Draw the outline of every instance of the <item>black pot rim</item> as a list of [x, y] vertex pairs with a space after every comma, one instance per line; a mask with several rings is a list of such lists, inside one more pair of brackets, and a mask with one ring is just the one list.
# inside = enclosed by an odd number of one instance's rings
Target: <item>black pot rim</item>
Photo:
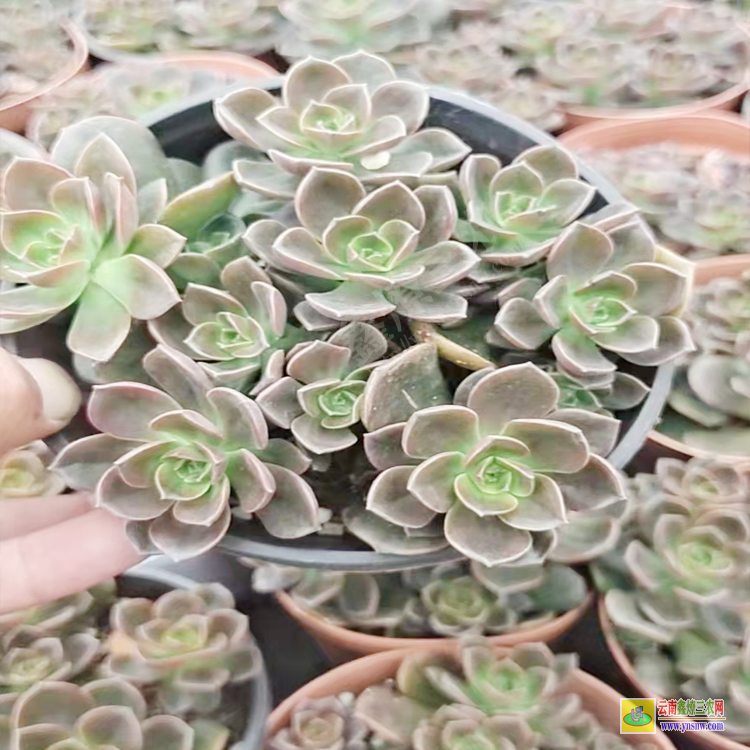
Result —
[[[261, 747], [267, 719], [273, 707], [273, 701], [269, 678], [264, 661], [262, 660], [260, 673], [250, 683], [250, 709], [247, 717], [245, 731], [239, 742], [232, 746], [232, 750], [257, 750]], [[189, 590], [200, 584], [187, 576], [158, 567], [158, 562], [163, 558], [160, 556], [151, 558], [129, 569], [117, 578], [125, 578], [131, 581], [138, 580], [160, 583], [175, 589]], [[262, 659], [262, 654], [259, 648], [257, 652]], [[254, 637], [250, 636], [257, 647]]]

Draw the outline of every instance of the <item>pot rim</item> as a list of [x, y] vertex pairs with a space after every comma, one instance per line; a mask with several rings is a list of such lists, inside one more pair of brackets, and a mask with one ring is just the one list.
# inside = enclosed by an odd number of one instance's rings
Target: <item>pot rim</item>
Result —
[[[274, 709], [266, 725], [267, 737], [274, 734], [287, 725], [294, 708], [302, 699], [324, 697], [349, 689], [352, 682], [361, 684], [362, 677], [374, 671], [380, 675], [387, 672], [392, 677], [396, 672], [403, 659], [423, 652], [413, 649], [402, 649], [383, 652], [360, 658], [333, 669], [308, 683], [290, 696]], [[571, 692], [577, 692], [576, 688], [599, 695], [603, 701], [619, 708], [621, 697], [612, 687], [580, 669], [575, 669], [571, 678]], [[654, 734], [633, 735], [633, 742], [654, 743], [662, 750], [674, 750], [674, 746], [665, 734], [658, 730]], [[511, 649], [497, 648], [497, 652], [506, 653]], [[361, 693], [362, 687], [354, 690]], [[344, 686], [338, 685], [341, 681], [345, 682]], [[613, 727], [608, 731], [615, 731]]]
[[34, 100], [49, 93], [72, 78], [85, 68], [89, 55], [89, 49], [86, 36], [78, 26], [68, 20], [60, 23], [72, 45], [70, 58], [65, 66], [57, 73], [32, 91], [12, 97], [0, 102], [0, 115], [6, 114], [17, 108], [28, 105]]
[[[604, 597], [600, 595], [597, 602], [597, 611], [600, 628], [609, 652], [627, 679], [638, 692], [642, 696], [658, 702], [662, 698], [649, 691], [640, 681], [631, 662], [614, 634], [614, 627], [606, 610]], [[699, 731], [693, 733], [692, 737], [696, 742], [714, 750], [746, 750], [747, 746], [735, 740], [728, 739], [720, 733], [715, 731]]]
[[[256, 750], [262, 746], [265, 724], [273, 708], [273, 701], [270, 680], [262, 653], [251, 632], [251, 638], [261, 659], [261, 669], [257, 677], [250, 681], [250, 709], [247, 714], [244, 735], [230, 750]], [[163, 556], [148, 558], [129, 569], [119, 576], [131, 580], [141, 580], [159, 583], [178, 589], [190, 590], [200, 583], [185, 575], [161, 568], [158, 564]]]
[[[675, 438], [663, 434], [654, 428], [648, 435], [649, 441], [663, 448], [679, 453], [688, 458], [705, 457], [710, 457], [736, 465], [743, 469], [750, 469], [750, 459], [739, 455], [720, 454], [702, 449], [694, 448]], [[702, 260], [695, 263], [695, 281], [696, 285], [701, 283], [700, 277], [702, 272], [706, 274], [712, 270], [716, 272], [711, 274], [711, 278], [718, 278], [738, 274], [750, 269], [750, 253], [746, 254], [736, 254]]]
[[[302, 624], [316, 637], [319, 636], [336, 642], [336, 646], [362, 654], [367, 654], [393, 650], [457, 651], [460, 638], [436, 636], [432, 638], [396, 638], [369, 634], [332, 623], [313, 610], [302, 607], [288, 592], [282, 591], [275, 594], [277, 600], [286, 613]], [[593, 592], [589, 590], [583, 602], [576, 607], [545, 622], [526, 626], [522, 624], [512, 631], [501, 635], [487, 636], [487, 640], [494, 646], [502, 647], [537, 641], [546, 642], [553, 640], [569, 630], [579, 621], [590, 606], [594, 598]]]

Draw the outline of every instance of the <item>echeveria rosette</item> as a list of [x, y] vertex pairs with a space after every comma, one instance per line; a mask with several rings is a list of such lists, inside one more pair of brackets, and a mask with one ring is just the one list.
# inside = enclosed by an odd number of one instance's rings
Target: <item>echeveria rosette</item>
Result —
[[278, 222], [262, 221], [251, 226], [246, 236], [247, 244], [274, 267], [296, 275], [304, 288], [306, 275], [325, 282], [331, 291], [307, 293], [295, 312], [305, 327], [314, 329], [340, 321], [372, 320], [396, 312], [411, 319], [438, 322], [454, 322], [464, 318], [467, 310], [467, 300], [445, 289], [465, 276], [478, 262], [477, 256], [468, 246], [450, 239], [457, 221], [457, 209], [454, 197], [447, 186], [422, 186], [413, 191], [401, 182], [392, 182], [368, 194], [362, 182], [353, 175], [339, 170], [314, 168], [304, 179], [295, 196], [296, 213], [303, 226], [287, 229]]
[[[479, 252], [483, 261], [502, 266], [528, 266], [545, 256], [562, 231], [584, 211], [594, 197], [596, 189], [579, 179], [577, 166], [569, 154], [554, 146], [539, 146], [523, 152], [509, 165], [504, 168], [496, 157], [486, 154], [472, 154], [462, 165], [460, 173], [460, 187], [467, 213], [467, 221], [459, 222], [455, 237], [468, 242], [481, 243], [485, 249]], [[490, 268], [483, 275], [484, 263], [476, 280], [499, 269]]]
[[550, 339], [559, 369], [574, 378], [595, 385], [610, 383], [617, 368], [616, 362], [604, 355], [602, 350], [613, 353], [632, 363], [645, 366], [657, 366], [673, 360], [693, 349], [689, 329], [680, 316], [690, 291], [689, 271], [666, 265], [672, 258], [657, 247], [645, 227], [637, 219], [607, 231], [582, 223], [575, 223], [557, 240], [546, 261], [548, 281], [531, 301], [522, 298], [510, 299], [501, 307], [488, 338], [491, 343], [504, 343], [522, 349], [537, 349]]
[[213, 547], [224, 535], [230, 523], [230, 493], [236, 498], [241, 513], [256, 515], [272, 535], [285, 538], [301, 537], [318, 529], [318, 503], [310, 487], [301, 478], [311, 461], [302, 451], [283, 439], [269, 439], [267, 424], [257, 404], [236, 390], [213, 386], [204, 370], [183, 354], [160, 346], [144, 358], [145, 370], [164, 390], [138, 383], [118, 383], [95, 387], [89, 402], [88, 418], [102, 434], [81, 439], [67, 446], [57, 458], [56, 467], [72, 488], [95, 491], [97, 505], [127, 520], [129, 537], [144, 552], [159, 550], [178, 560], [197, 555]]
[[177, 257], [186, 239], [169, 228], [154, 224], [140, 224], [135, 172], [121, 149], [106, 135], [100, 134], [80, 153], [72, 173], [52, 163], [19, 158], [4, 171], [2, 185], [3, 209], [0, 213], [2, 278], [17, 285], [14, 289], [0, 293], [0, 333], [13, 333], [37, 326], [74, 305], [76, 309], [67, 334], [67, 347], [74, 353], [101, 362], [112, 357], [129, 334], [132, 319], [148, 321], [163, 314], [180, 300], [176, 288], [163, 269]]
[[221, 271], [227, 264], [243, 255], [242, 235], [245, 230], [245, 222], [229, 211], [240, 192], [232, 174], [228, 173], [207, 180], [177, 196], [168, 203], [159, 218], [159, 223], [172, 229], [186, 238], [186, 242], [181, 253], [176, 257], [167, 272], [181, 291], [190, 283], [219, 287]]
[[48, 468], [54, 456], [43, 441], [37, 441], [0, 457], [0, 498], [38, 497], [60, 495], [65, 489], [65, 484], [61, 477]]
[[750, 330], [750, 270], [738, 278], [720, 277], [698, 287], [695, 291], [691, 299], [688, 317], [695, 342], [700, 350], [715, 353], [734, 354], [737, 343], [741, 336]]
[[110, 613], [111, 630], [104, 672], [130, 681], [142, 688], [156, 687], [159, 707], [170, 714], [181, 715], [191, 712], [206, 716], [220, 705], [222, 691], [226, 686], [246, 682], [257, 674], [261, 663], [258, 651], [250, 635], [247, 617], [235, 609], [234, 597], [221, 584], [202, 584], [189, 591], [174, 590], [153, 601], [146, 599], [124, 599], [115, 604]]
[[272, 423], [285, 429], [290, 429], [296, 441], [306, 449], [316, 454], [326, 454], [343, 450], [355, 444], [358, 438], [352, 428], [360, 423], [366, 383], [373, 366], [388, 353], [388, 341], [376, 327], [356, 321], [338, 330], [326, 341], [319, 341], [301, 345], [291, 355], [286, 365], [287, 376], [268, 386], [257, 396], [257, 403]]
[[217, 119], [227, 134], [269, 156], [270, 161], [237, 160], [233, 166], [238, 185], [271, 198], [291, 200], [303, 176], [315, 166], [354, 172], [369, 184], [380, 184], [401, 178], [416, 178], [429, 173], [447, 170], [459, 163], [470, 151], [469, 147], [447, 130], [436, 128], [420, 129], [429, 111], [429, 93], [425, 87], [414, 82], [399, 80], [392, 66], [384, 60], [362, 51], [327, 62], [310, 58], [294, 65], [286, 75], [281, 100], [264, 90], [251, 88], [231, 93], [215, 102], [214, 108]]
[[446, 540], [469, 558], [491, 566], [510, 563], [533, 553], [546, 557], [554, 546], [555, 529], [564, 525], [569, 511], [594, 511], [625, 497], [619, 474], [603, 459], [592, 452], [584, 431], [601, 440], [595, 421], [609, 418], [577, 410], [558, 412], [559, 391], [552, 378], [531, 364], [504, 367], [483, 377], [470, 389], [464, 405], [437, 406], [418, 411], [405, 422], [385, 426], [365, 436], [365, 449], [372, 464], [381, 471], [369, 490], [366, 506], [370, 513], [398, 527], [417, 530], [442, 520]]
[[333, 56], [366, 49], [382, 54], [404, 47], [428, 41], [432, 32], [432, 26], [446, 14], [447, 10], [442, 3], [432, 3], [428, 0], [338, 0], [323, 4], [313, 0], [279, 0], [279, 13], [288, 21], [288, 27], [280, 45], [281, 54], [287, 57], [296, 58], [311, 54], [321, 55], [327, 59]]
[[168, 748], [184, 748], [188, 750], [224, 750], [230, 734], [224, 727], [211, 721], [197, 720], [189, 724], [175, 716], [165, 715], [149, 716], [145, 699], [134, 685], [116, 678], [93, 681], [82, 687], [66, 682], [51, 681], [42, 683], [20, 698], [11, 717], [14, 750], [99, 750], [105, 746], [108, 750], [164, 750]]
[[368, 750], [371, 746], [368, 741], [370, 733], [366, 725], [355, 715], [353, 697], [350, 693], [339, 696], [316, 699], [308, 699], [300, 701], [292, 713], [288, 726], [271, 738], [267, 746], [268, 750]]
[[487, 716], [481, 709], [459, 704], [440, 707], [431, 719], [420, 724], [414, 734], [413, 739], [414, 750], [461, 750], [465, 748], [480, 748], [484, 750], [532, 750], [538, 746], [538, 737], [523, 718], [510, 716]]
[[5, 708], [10, 706], [19, 696], [39, 683], [51, 680], [73, 681], [78, 678], [88, 669], [93, 667], [100, 656], [101, 645], [97, 637], [88, 632], [81, 632], [66, 636], [59, 637], [30, 626], [20, 626], [5, 634], [0, 642], [0, 713], [6, 713]]
[[283, 376], [285, 352], [308, 336], [305, 331], [287, 323], [287, 304], [281, 293], [271, 283], [267, 274], [250, 258], [244, 257], [230, 262], [220, 274], [220, 288], [188, 283], [180, 307], [149, 323], [149, 329], [156, 341], [180, 351], [200, 363], [214, 384], [244, 390], [252, 386], [252, 395]]

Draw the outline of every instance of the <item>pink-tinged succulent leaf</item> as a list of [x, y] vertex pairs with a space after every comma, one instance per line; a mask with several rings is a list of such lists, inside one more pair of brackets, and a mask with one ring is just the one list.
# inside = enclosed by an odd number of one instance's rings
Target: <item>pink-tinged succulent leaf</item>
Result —
[[536, 471], [566, 473], [573, 473], [580, 470], [587, 464], [590, 454], [589, 447], [581, 430], [571, 425], [545, 420], [523, 420], [518, 419], [508, 424], [503, 432], [504, 436], [516, 439], [525, 445], [531, 453], [519, 461]]
[[63, 477], [66, 483], [71, 489], [93, 491], [104, 473], [120, 458], [140, 445], [137, 441], [123, 440], [107, 435], [95, 435], [80, 439], [66, 446], [58, 455], [51, 467]]
[[672, 313], [683, 305], [688, 290], [688, 278], [678, 271], [657, 263], [639, 263], [626, 266], [622, 271], [635, 282], [637, 289], [634, 305], [638, 311], [647, 315], [656, 316], [666, 315]]
[[541, 531], [554, 529], [566, 523], [566, 510], [563, 495], [555, 480], [543, 475], [536, 475], [534, 489], [530, 495], [521, 499], [518, 503], [517, 507], [504, 514], [502, 520], [511, 527], [531, 531]]
[[16, 158], [4, 171], [0, 188], [6, 208], [11, 211], [49, 211], [51, 207], [49, 199], [51, 192], [55, 185], [71, 177], [67, 171], [51, 163], [25, 158]]
[[172, 511], [176, 520], [181, 523], [190, 525], [209, 526], [217, 521], [228, 506], [230, 493], [230, 481], [225, 477], [214, 485], [202, 496], [193, 500], [176, 502]]
[[367, 510], [387, 521], [403, 528], [421, 528], [427, 525], [434, 517], [435, 513], [419, 501], [408, 491], [407, 486], [410, 477], [413, 471], [413, 467], [393, 467], [378, 475], [369, 490], [366, 503]]
[[566, 225], [575, 220], [591, 202], [596, 192], [595, 188], [574, 178], [564, 178], [552, 183], [544, 191], [540, 200], [541, 205], [545, 207], [552, 207], [555, 221], [560, 225]]
[[357, 441], [357, 437], [351, 430], [346, 427], [335, 429], [325, 427], [315, 418], [307, 414], [303, 414], [292, 421], [291, 430], [296, 440], [305, 448], [315, 454], [322, 455], [338, 452], [354, 445]]
[[[429, 291], [423, 291], [419, 289], [396, 289], [387, 291], [386, 298], [396, 306], [396, 311], [407, 318], [428, 322], [448, 324], [458, 322], [466, 318], [468, 306], [466, 301], [463, 297], [449, 292]], [[419, 286], [418, 279], [415, 286]]]
[[554, 409], [559, 398], [559, 390], [553, 379], [533, 364], [527, 363], [519, 365], [512, 365], [489, 373], [474, 386], [468, 396], [467, 407], [477, 413], [479, 417], [480, 428], [483, 434], [502, 434], [504, 426], [515, 419], [540, 419], [550, 414]]
[[265, 449], [268, 443], [268, 429], [262, 414], [257, 404], [233, 389], [223, 388], [215, 388], [208, 392], [208, 400], [218, 416], [218, 421], [223, 437], [223, 446], [228, 450], [239, 448], [246, 448], [250, 450]]
[[573, 179], [577, 177], [578, 171], [574, 159], [565, 151], [555, 146], [538, 146], [525, 151], [513, 161], [522, 162], [536, 171], [547, 183], [563, 179]]
[[179, 295], [172, 281], [161, 268], [152, 261], [138, 255], [128, 255], [108, 262], [98, 268], [94, 276], [95, 282], [104, 289], [115, 299], [120, 302], [132, 317], [143, 320], [158, 318], [180, 301]]
[[137, 197], [138, 211], [140, 219], [143, 223], [150, 224], [157, 223], [168, 201], [168, 187], [166, 178], [158, 178], [140, 187]]
[[232, 296], [224, 291], [194, 284], [188, 284], [183, 300], [182, 311], [187, 321], [194, 326], [215, 321], [217, 315], [224, 312], [243, 317], [247, 316], [245, 310]]
[[273, 252], [279, 263], [284, 269], [297, 273], [306, 274], [325, 279], [339, 280], [343, 278], [337, 267], [330, 263], [330, 259], [317, 239], [306, 229], [302, 227], [294, 227], [285, 231], [274, 243]]
[[93, 700], [80, 688], [72, 683], [60, 682], [41, 682], [23, 695], [14, 708], [13, 717], [15, 726], [20, 730], [31, 727], [53, 723], [64, 728], [72, 729], [76, 721], [88, 711], [95, 707]]
[[266, 463], [279, 465], [299, 475], [304, 474], [311, 466], [312, 460], [307, 453], [289, 441], [277, 438], [269, 440], [268, 445], [263, 451], [258, 452], [258, 457], [262, 459]]
[[169, 500], [163, 499], [155, 486], [149, 486], [145, 488], [132, 487], [124, 482], [118, 466], [113, 466], [103, 476], [96, 488], [96, 505], [106, 509], [115, 515], [129, 520], [140, 521], [155, 519], [168, 511], [173, 503]]
[[617, 590], [606, 593], [605, 602], [608, 615], [616, 626], [640, 635], [658, 643], [669, 644], [672, 640], [672, 633], [667, 629], [659, 626], [649, 620], [639, 609], [635, 595], [631, 593]]
[[547, 262], [547, 274], [550, 279], [559, 276], [565, 276], [574, 287], [578, 287], [595, 276], [605, 268], [613, 254], [613, 241], [603, 231], [583, 223], [576, 223], [567, 230], [551, 250]]
[[479, 257], [466, 245], [453, 241], [444, 241], [429, 247], [415, 256], [414, 260], [422, 263], [425, 267], [424, 273], [420, 275], [415, 285], [420, 289], [429, 290], [439, 290], [465, 277], [479, 262]]
[[247, 450], [243, 450], [231, 458], [226, 472], [243, 512], [254, 513], [268, 505], [276, 490], [276, 483], [270, 470], [261, 460]]
[[[391, 116], [398, 116], [404, 123], [407, 133], [415, 133], [423, 123], [429, 111], [429, 93], [425, 86], [412, 81], [390, 81], [377, 88], [374, 92], [372, 98], [372, 115], [376, 118]], [[339, 59], [336, 64], [341, 64]]]
[[278, 105], [278, 100], [265, 90], [248, 88], [228, 94], [214, 102], [214, 112], [219, 123], [224, 130], [234, 138], [253, 147], [264, 151], [277, 146], [282, 141], [258, 124], [257, 119], [264, 112]]
[[[154, 716], [142, 723], [142, 750], [195, 750], [195, 731], [187, 724], [177, 717], [165, 715], [166, 716]], [[209, 744], [206, 750], [210, 750]]]
[[502, 169], [494, 176], [489, 189], [494, 193], [508, 193], [526, 196], [540, 196], [544, 188], [544, 184], [540, 175], [525, 163], [519, 162]]
[[476, 515], [481, 517], [505, 515], [519, 506], [519, 500], [512, 493], [503, 491], [497, 492], [487, 492], [480, 488], [468, 475], [464, 473], [455, 478], [453, 488], [456, 496], [466, 508]]
[[329, 344], [348, 348], [351, 352], [351, 357], [347, 366], [352, 372], [371, 363], [379, 360], [385, 356], [388, 350], [388, 342], [386, 338], [378, 329], [370, 325], [356, 322], [345, 326], [332, 334], [328, 340]]
[[659, 338], [660, 330], [657, 320], [646, 316], [636, 315], [610, 331], [592, 334], [591, 338], [602, 348], [619, 353], [623, 355], [648, 351], [656, 347]]
[[312, 169], [301, 183], [295, 197], [295, 209], [302, 224], [317, 238], [321, 238], [332, 220], [360, 212], [353, 210], [365, 196], [365, 191], [358, 179], [345, 171]]
[[332, 90], [352, 82], [347, 73], [333, 62], [328, 62], [314, 58], [310, 58], [292, 66], [284, 82], [283, 97], [285, 103], [298, 113], [302, 113], [311, 102], [323, 101]]
[[555, 410], [548, 418], [554, 421], [564, 422], [580, 430], [584, 435], [592, 453], [607, 457], [615, 447], [621, 426], [620, 420], [605, 414], [600, 414], [583, 409], [573, 408]]
[[212, 384], [198, 364], [176, 351], [160, 345], [145, 356], [143, 360], [144, 369], [163, 390], [174, 398], [183, 408], [195, 410], [201, 412], [206, 406], [207, 393], [212, 389]]
[[447, 405], [426, 408], [419, 411], [409, 419], [404, 430], [402, 445], [405, 452], [415, 458], [429, 458], [437, 454], [454, 451], [466, 452], [479, 439], [479, 420], [476, 413], [468, 408], [458, 406]]
[[402, 440], [405, 422], [395, 424], [388, 425], [369, 433], [364, 436], [364, 449], [370, 463], [377, 469], [381, 471], [394, 466], [407, 465], [414, 462], [402, 449]]
[[456, 504], [448, 513], [445, 520], [445, 537], [452, 546], [468, 557], [491, 567], [516, 560], [528, 552], [532, 545], [532, 535], [528, 532], [512, 528], [496, 517], [480, 517], [461, 504]]
[[92, 283], [87, 286], [80, 299], [66, 338], [67, 347], [76, 354], [100, 362], [105, 362], [112, 358], [127, 338], [131, 324], [131, 317], [126, 308], [101, 286]]
[[401, 219], [420, 231], [425, 227], [426, 219], [425, 208], [412, 191], [410, 191], [402, 182], [394, 182], [379, 188], [371, 193], [356, 205], [352, 213], [370, 220], [376, 229], [394, 219]]
[[320, 341], [315, 341], [292, 356], [287, 365], [287, 374], [302, 383], [308, 384], [323, 380], [340, 378], [344, 374], [351, 362], [352, 352], [349, 348], [331, 343]]
[[362, 422], [370, 432], [385, 426], [407, 421], [411, 415], [423, 408], [449, 403], [450, 399], [441, 373], [436, 348], [430, 344], [420, 344], [409, 348], [375, 369], [368, 380], [362, 410]]
[[523, 349], [536, 349], [542, 346], [554, 333], [554, 329], [550, 327], [540, 314], [536, 306], [524, 298], [517, 297], [507, 301], [500, 309], [494, 321], [495, 330], [517, 347]]
[[297, 399], [297, 392], [300, 388], [300, 384], [292, 377], [285, 377], [265, 388], [256, 398], [256, 402], [268, 419], [275, 424], [285, 429], [290, 429], [293, 421], [304, 412]]
[[657, 321], [659, 328], [658, 342], [654, 348], [636, 353], [631, 352], [624, 355], [627, 360], [635, 364], [645, 366], [658, 366], [674, 360], [681, 355], [694, 349], [694, 345], [689, 327], [684, 321], [675, 317], [659, 317]]
[[132, 166], [125, 155], [115, 142], [108, 135], [102, 134], [95, 138], [83, 149], [75, 165], [74, 170], [76, 176], [90, 178], [94, 184], [100, 187], [104, 184], [105, 175], [110, 173], [122, 179], [125, 185], [132, 194], [137, 194], [136, 181]]
[[258, 517], [268, 531], [275, 537], [286, 539], [303, 537], [318, 530], [320, 525], [318, 514], [319, 508], [317, 500], [310, 486], [295, 473], [281, 466], [269, 464], [268, 468], [276, 483], [276, 491], [273, 498], [266, 507], [257, 512]]
[[185, 237], [166, 227], [156, 224], [144, 224], [139, 227], [134, 236], [128, 249], [129, 254], [142, 257], [150, 261], [160, 268], [165, 268], [171, 265], [185, 245]]
[[598, 349], [594, 343], [581, 335], [566, 329], [555, 334], [552, 340], [552, 347], [559, 365], [565, 371], [575, 377], [588, 377], [613, 373], [616, 369], [616, 364], [605, 357]]
[[157, 548], [177, 561], [197, 556], [213, 548], [227, 532], [231, 519], [231, 514], [227, 506], [221, 516], [211, 525], [207, 527], [180, 523], [168, 512], [151, 523], [149, 530], [150, 539]]
[[425, 128], [410, 136], [394, 148], [394, 155], [400, 157], [411, 155], [425, 154], [429, 155], [431, 160], [426, 171], [439, 172], [450, 169], [462, 162], [464, 158], [471, 153], [471, 148], [453, 133], [447, 129], [437, 128]]
[[388, 301], [381, 291], [360, 283], [350, 282], [344, 282], [338, 286], [336, 290], [330, 292], [307, 294], [306, 299], [314, 310], [327, 317], [342, 321], [370, 320], [388, 315], [396, 309], [396, 305]]
[[77, 723], [75, 729], [85, 743], [91, 746], [110, 746], [115, 747], [119, 750], [140, 750], [142, 743], [140, 723], [137, 718], [129, 708], [114, 706], [101, 706], [93, 709], [85, 714]]

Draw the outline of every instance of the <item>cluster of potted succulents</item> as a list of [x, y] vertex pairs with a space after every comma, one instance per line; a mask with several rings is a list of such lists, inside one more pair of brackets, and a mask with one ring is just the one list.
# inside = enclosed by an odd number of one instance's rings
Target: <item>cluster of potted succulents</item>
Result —
[[[185, 589], [173, 588], [156, 574], [137, 574], [44, 605], [0, 616], [0, 747], [43, 750], [67, 748], [107, 748], [112, 750], [184, 748], [192, 750], [223, 750], [238, 739], [252, 743], [263, 729], [248, 726], [255, 682], [264, 681], [262, 657], [248, 629], [248, 618], [236, 609], [233, 595], [221, 584], [206, 584]], [[140, 595], [151, 590], [158, 593], [150, 598]], [[118, 592], [117, 587], [128, 589], [128, 595]]]

